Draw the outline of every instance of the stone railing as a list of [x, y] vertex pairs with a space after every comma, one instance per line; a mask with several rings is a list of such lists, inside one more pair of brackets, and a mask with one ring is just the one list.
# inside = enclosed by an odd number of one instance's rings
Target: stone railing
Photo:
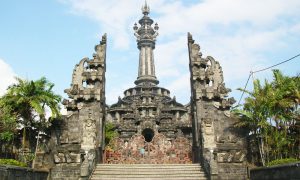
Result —
[[80, 175], [82, 180], [85, 180], [90, 179], [95, 168], [98, 160], [99, 163], [99, 153], [101, 153], [96, 151], [96, 150], [91, 150], [87, 152], [83, 152], [81, 155], [83, 158], [84, 159], [82, 163], [81, 162]]
[[211, 171], [210, 162], [204, 158], [203, 159], [201, 162], [201, 165], [203, 168], [205, 172], [208, 176], [209, 177], [210, 177]]

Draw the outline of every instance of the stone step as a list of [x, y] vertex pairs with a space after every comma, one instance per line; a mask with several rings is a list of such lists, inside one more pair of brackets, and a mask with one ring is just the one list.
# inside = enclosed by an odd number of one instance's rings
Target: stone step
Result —
[[133, 174], [137, 173], [154, 174], [176, 174], [180, 173], [181, 174], [188, 174], [193, 173], [200, 174], [204, 174], [204, 172], [198, 171], [125, 171], [127, 170], [117, 171], [119, 170], [113, 171], [97, 170], [96, 171], [95, 169], [94, 174]]
[[194, 167], [198, 167], [201, 165], [197, 164], [97, 164], [97, 166], [121, 166], [125, 167], [132, 166], [130, 167], [137, 166], [149, 166], [156, 167], [156, 166], [160, 167], [171, 166], [171, 167], [178, 166], [190, 167], [190, 166]]
[[157, 170], [153, 169], [152, 170], [144, 169], [134, 169], [136, 170], [130, 169], [114, 169], [116, 170], [110, 169], [109, 170], [103, 169], [95, 169], [94, 172], [108, 172], [106, 173], [116, 172], [116, 171], [121, 173], [121, 172], [125, 173], [128, 172], [163, 172], [161, 173], [168, 172], [203, 172], [203, 171], [198, 169], [194, 170], [184, 169], [161, 169]]
[[105, 167], [98, 167], [96, 168], [107, 169], [121, 168], [132, 169], [137, 169], [135, 168], [144, 169], [153, 169], [151, 168], [158, 169], [162, 169], [160, 168], [167, 169], [203, 169], [200, 167], [183, 167], [185, 166], [179, 167], [181, 166], [173, 167], [154, 167], [156, 166], [150, 167], [152, 166], [146, 167], [145, 166], [137, 167], [139, 166], [133, 167], [128, 166], [130, 167], [115, 166], [107, 167], [103, 166]]
[[166, 177], [182, 177], [180, 176], [187, 177], [202, 177], [205, 175], [203, 174], [198, 174], [194, 173], [188, 174], [177, 174], [179, 173], [173, 174], [159, 174], [161, 173], [153, 174], [142, 173], [128, 174], [120, 174], [114, 173], [116, 174], [92, 174], [96, 176], [107, 177], [111, 176], [116, 177], [163, 177], [161, 176]]
[[94, 175], [130, 175], [137, 174], [150, 175], [154, 175], [158, 174], [163, 175], [174, 175], [191, 174], [195, 174], [200, 176], [205, 174], [204, 173], [199, 171], [169, 171], [165, 172], [161, 171], [157, 172], [158, 171], [104, 171], [96, 170], [98, 171], [94, 171]]
[[196, 170], [198, 171], [203, 169], [199, 167], [173, 167], [175, 168], [169, 167], [99, 167], [99, 168], [97, 167], [96, 169], [101, 169], [110, 170], [119, 169], [136, 170], [152, 170], [150, 169], [157, 170]]
[[96, 175], [91, 178], [91, 179], [96, 180], [107, 179], [111, 178], [120, 179], [137, 179], [150, 178], [157, 179], [161, 178], [174, 179], [181, 179], [185, 178], [194, 179], [206, 179], [206, 176], [196, 176], [189, 175], [191, 176], [181, 175], [172, 176], [162, 175], [158, 175], [154, 176], [144, 175], [137, 176], [137, 175], [105, 175]]
[[89, 180], [207, 180], [207, 178], [205, 177], [94, 177]]
[[91, 180], [153, 180], [205, 180], [207, 179], [204, 172], [202, 168], [199, 164], [98, 164], [95, 169], [92, 176]]
[[158, 169], [162, 169], [160, 168], [169, 169], [200, 169], [202, 168], [198, 165], [199, 166], [183, 166], [185, 165], [178, 166], [162, 166], [150, 165], [144, 166], [146, 165], [118, 165], [112, 166], [114, 165], [108, 165], [110, 166], [105, 165], [99, 166], [99, 165], [95, 167], [97, 168], [103, 168], [108, 169], [121, 168], [134, 169], [138, 168], [143, 169], [153, 169], [151, 168]]
[[176, 178], [172, 177], [173, 178], [165, 177], [150, 177], [152, 178], [144, 177], [142, 178], [136, 177], [125, 178], [127, 177], [120, 178], [108, 177], [109, 178], [98, 177], [94, 177], [90, 179], [93, 180], [207, 180], [207, 178], [205, 177], [196, 177], [198, 178], [192, 177], [180, 177]]

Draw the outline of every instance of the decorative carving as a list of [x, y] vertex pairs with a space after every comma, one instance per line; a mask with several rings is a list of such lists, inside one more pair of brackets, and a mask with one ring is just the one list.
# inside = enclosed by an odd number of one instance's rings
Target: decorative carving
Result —
[[84, 71], [84, 63], [89, 60], [88, 58], [84, 58], [78, 63], [80, 64], [76, 64], [76, 65], [73, 72], [72, 79], [72, 83], [73, 87], [75, 85], [77, 85], [77, 88], [80, 89], [82, 88], [82, 84], [83, 80], [82, 74]]
[[54, 162], [58, 164], [59, 163], [80, 163], [80, 154], [74, 153], [75, 152], [71, 152], [65, 151], [67, 152], [63, 152], [55, 153], [54, 156]]
[[57, 163], [62, 163], [66, 162], [65, 157], [63, 153], [56, 153], [58, 154], [54, 154], [54, 162]]
[[110, 149], [106, 149], [105, 154], [105, 162], [109, 164], [121, 164], [148, 163], [152, 164], [163, 163], [167, 164], [170, 163], [181, 163], [179, 164], [188, 163], [192, 163], [191, 158], [191, 144], [189, 140], [183, 137], [178, 137], [172, 141], [167, 139], [164, 135], [160, 134], [156, 134], [153, 138], [151, 142], [146, 142], [144, 137], [141, 135], [133, 135], [129, 141], [126, 141], [119, 138], [113, 139], [109, 145]]
[[224, 111], [224, 114], [226, 117], [230, 117], [231, 114], [230, 111]]
[[[231, 90], [225, 87], [225, 83], [224, 83], [222, 67], [220, 65], [213, 57], [209, 56], [205, 57], [207, 58], [202, 58], [202, 54], [200, 51], [200, 47], [198, 44], [194, 44], [194, 40], [189, 42], [190, 63], [190, 67], [192, 78], [192, 88], [195, 92], [195, 98], [197, 99], [206, 98], [210, 100], [215, 99], [221, 98], [222, 107], [225, 108], [230, 107], [232, 102], [235, 103], [231, 100], [228, 100], [228, 103], [224, 104], [226, 100], [227, 95]], [[219, 104], [214, 104], [215, 106], [219, 108]], [[189, 33], [189, 39], [193, 38]]]
[[213, 135], [214, 131], [213, 127], [213, 123], [212, 119], [208, 118], [206, 118], [203, 120], [204, 124], [204, 130], [205, 134], [209, 135]]
[[233, 151], [227, 152], [218, 152], [217, 155], [217, 162], [223, 163], [227, 162], [225, 163], [240, 163], [245, 161], [245, 152], [232, 150]]

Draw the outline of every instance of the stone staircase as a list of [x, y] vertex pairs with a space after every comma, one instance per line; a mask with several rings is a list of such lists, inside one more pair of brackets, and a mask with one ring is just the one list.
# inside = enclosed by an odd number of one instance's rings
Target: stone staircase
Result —
[[98, 164], [95, 169], [92, 175], [91, 180], [207, 180], [206, 176], [202, 168], [199, 164]]

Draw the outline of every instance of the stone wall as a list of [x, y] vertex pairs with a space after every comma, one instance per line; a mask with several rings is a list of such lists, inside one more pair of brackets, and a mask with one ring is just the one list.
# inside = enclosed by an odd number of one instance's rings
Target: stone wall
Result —
[[272, 167], [268, 167], [252, 169], [250, 171], [250, 179], [253, 180], [300, 180], [300, 162], [296, 162], [298, 163], [293, 163], [285, 165], [276, 166]]
[[38, 171], [32, 170], [31, 168], [27, 168], [14, 166], [6, 166], [0, 165], [0, 179], [3, 180], [47, 180], [48, 174], [48, 172]]

